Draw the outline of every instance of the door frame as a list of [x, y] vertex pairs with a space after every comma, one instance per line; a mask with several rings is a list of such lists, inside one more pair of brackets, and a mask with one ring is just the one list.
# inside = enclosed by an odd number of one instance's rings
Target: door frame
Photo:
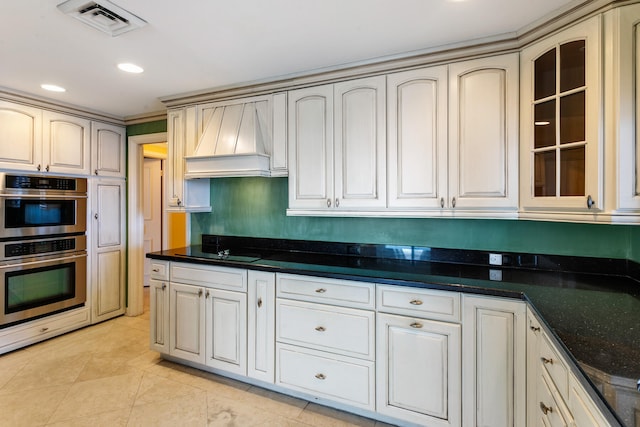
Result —
[[[144, 308], [143, 282], [144, 278], [144, 238], [143, 234], [144, 222], [142, 200], [141, 196], [143, 179], [142, 180], [144, 154], [142, 144], [167, 142], [167, 131], [149, 134], [132, 136], [128, 137], [127, 151], [128, 155], [127, 178], [127, 190], [128, 194], [127, 201], [127, 254], [128, 265], [127, 284], [127, 293], [128, 301], [125, 315], [130, 316], [142, 315]], [[167, 231], [166, 226], [167, 221], [163, 220], [162, 229], [164, 237]], [[163, 237], [163, 249], [166, 244]], [[141, 286], [131, 286], [137, 283]]]

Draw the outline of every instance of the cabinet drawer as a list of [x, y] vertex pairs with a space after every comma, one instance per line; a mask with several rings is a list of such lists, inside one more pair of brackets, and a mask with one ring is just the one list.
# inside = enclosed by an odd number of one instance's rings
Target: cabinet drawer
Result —
[[375, 297], [374, 284], [352, 281], [286, 274], [277, 274], [277, 295], [278, 297], [350, 307], [371, 309], [375, 309]]
[[539, 353], [540, 357], [540, 363], [548, 374], [555, 385], [561, 396], [565, 401], [568, 397], [568, 370], [566, 365], [557, 352], [546, 333], [543, 333], [541, 336]]
[[151, 260], [150, 265], [151, 273], [150, 271], [151, 278], [159, 280], [169, 280], [169, 262], [167, 261], [155, 260]]
[[247, 287], [247, 270], [243, 269], [210, 266], [198, 264], [180, 263], [171, 263], [170, 278], [171, 282], [175, 282], [195, 285], [213, 288], [240, 291], [246, 291]]
[[374, 336], [375, 324], [375, 313], [368, 311], [279, 299], [278, 298], [276, 311], [277, 315], [277, 341], [293, 344], [344, 355], [373, 360], [375, 356]]
[[536, 413], [536, 417], [539, 421], [539, 425], [544, 426], [557, 427], [573, 425], [571, 417], [568, 410], [553, 383], [543, 369], [538, 377], [537, 382], [537, 392]]
[[404, 315], [424, 317], [432, 319], [460, 322], [460, 294], [456, 292], [439, 291], [408, 287], [377, 285], [377, 307], [378, 311]]
[[338, 356], [329, 355], [325, 353], [278, 344], [277, 352], [277, 384], [306, 393], [370, 410], [374, 410], [375, 371], [373, 362]]

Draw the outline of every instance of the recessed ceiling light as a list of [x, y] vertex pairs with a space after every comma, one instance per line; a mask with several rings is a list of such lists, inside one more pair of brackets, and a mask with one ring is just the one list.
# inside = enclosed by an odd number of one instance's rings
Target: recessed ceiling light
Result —
[[42, 88], [49, 91], [56, 92], [64, 92], [67, 90], [66, 89], [60, 86], [52, 84], [42, 84], [41, 87]]
[[131, 63], [120, 63], [119, 65], [118, 63], [118, 68], [123, 71], [130, 73], [141, 73], [144, 71], [142, 67], [136, 65]]

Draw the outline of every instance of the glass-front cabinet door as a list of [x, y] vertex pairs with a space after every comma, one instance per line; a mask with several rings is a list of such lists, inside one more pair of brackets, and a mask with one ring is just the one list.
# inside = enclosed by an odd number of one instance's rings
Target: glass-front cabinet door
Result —
[[602, 207], [602, 192], [601, 79], [602, 56], [600, 38], [601, 27], [600, 17], [596, 17], [563, 31], [526, 48], [521, 55], [522, 77], [521, 88], [521, 189], [522, 205], [525, 210], [544, 209], [578, 211], [599, 211]]

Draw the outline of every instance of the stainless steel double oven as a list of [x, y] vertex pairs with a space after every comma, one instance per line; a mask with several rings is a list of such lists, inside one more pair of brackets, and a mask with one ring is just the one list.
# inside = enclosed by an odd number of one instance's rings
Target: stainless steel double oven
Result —
[[83, 178], [51, 176], [37, 176], [0, 173], [0, 285], [0, 328], [81, 306], [86, 302], [87, 253], [86, 248], [87, 187], [87, 180]]

